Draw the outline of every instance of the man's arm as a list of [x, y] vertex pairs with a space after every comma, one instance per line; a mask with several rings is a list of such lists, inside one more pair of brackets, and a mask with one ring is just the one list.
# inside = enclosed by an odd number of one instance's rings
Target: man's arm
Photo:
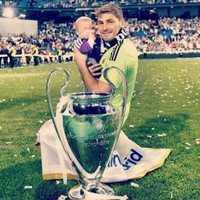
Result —
[[[75, 46], [74, 51], [74, 57], [76, 64], [77, 64], [82, 77], [82, 79], [87, 89], [92, 92], [110, 92], [111, 90], [111, 86], [108, 84], [98, 80], [94, 78], [88, 69], [86, 65], [87, 56], [80, 53], [78, 49]], [[100, 64], [96, 64], [92, 66], [92, 70], [95, 71], [95, 69], [97, 70], [101, 68], [101, 66]]]

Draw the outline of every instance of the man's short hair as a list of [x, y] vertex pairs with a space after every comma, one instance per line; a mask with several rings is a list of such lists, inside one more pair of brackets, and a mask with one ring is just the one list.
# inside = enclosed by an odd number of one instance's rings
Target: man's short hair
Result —
[[123, 14], [122, 10], [117, 4], [113, 3], [110, 3], [106, 4], [99, 8], [95, 11], [95, 14], [97, 18], [101, 15], [105, 13], [111, 13], [120, 20], [124, 19], [123, 18]]

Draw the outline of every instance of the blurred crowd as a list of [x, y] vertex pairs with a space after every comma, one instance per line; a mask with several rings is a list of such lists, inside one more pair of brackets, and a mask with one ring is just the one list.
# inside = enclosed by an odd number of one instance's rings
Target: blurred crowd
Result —
[[178, 18], [164, 18], [157, 20], [151, 20], [139, 21], [136, 19], [132, 19], [128, 20], [128, 29], [130, 33], [130, 36], [137, 47], [139, 51], [152, 52], [164, 52], [169, 53], [187, 51], [193, 51], [200, 50], [200, 18], [196, 17], [197, 18], [188, 19], [186, 20]]
[[[27, 36], [26, 34], [14, 35], [0, 36], [0, 60], [1, 66], [8, 67], [6, 66], [12, 67], [19, 66], [24, 63], [28, 64], [32, 61], [36, 66], [43, 62], [57, 62], [70, 61], [74, 58], [71, 57], [73, 50], [73, 44], [77, 36], [73, 27], [73, 23], [66, 23], [56, 24], [52, 21], [49, 22], [45, 22], [40, 25], [39, 31], [37, 36]], [[158, 20], [145, 20], [129, 19], [126, 23], [126, 29], [129, 33], [131, 39], [136, 46], [139, 52], [144, 54], [149, 53], [160, 53], [188, 52], [200, 51], [200, 18], [196, 17], [191, 19], [186, 20], [178, 18], [162, 18]]]
[[[50, 1], [48, 0], [44, 0], [41, 6], [45, 8], [59, 8], [78, 7], [93, 7], [100, 6], [106, 3], [109, 3], [110, 1], [106, 0], [99, 1], [95, 0], [54, 0]], [[157, 4], [176, 3], [185, 3], [200, 2], [200, 0], [114, 0], [111, 2], [114, 2], [121, 5], [125, 5], [140, 4]], [[34, 5], [38, 5], [40, 4], [36, 2]], [[33, 0], [36, 1], [38, 0]]]
[[12, 68], [15, 67], [20, 66], [24, 64], [28, 65], [33, 63], [36, 66], [42, 63], [47, 63], [71, 61], [73, 60], [72, 49], [73, 49], [74, 35], [73, 25], [65, 23], [57, 25], [52, 22], [44, 22], [40, 27], [38, 35], [32, 36], [27, 36], [26, 34], [22, 33], [18, 35], [16, 34], [12, 35], [10, 34], [6, 36], [0, 36], [0, 67], [8, 67]]
[[[27, 6], [34, 7], [53, 8], [60, 8], [79, 7], [91, 7], [100, 6], [111, 1], [106, 0], [99, 1], [97, 0], [26, 0], [22, 1], [18, 0], [0, 0], [0, 5], [6, 6], [10, 5], [11, 6]], [[178, 3], [195, 3], [200, 2], [200, 0], [113, 0], [113, 2], [114, 2], [121, 5], [143, 4], [162, 4], [171, 3], [169, 4]]]

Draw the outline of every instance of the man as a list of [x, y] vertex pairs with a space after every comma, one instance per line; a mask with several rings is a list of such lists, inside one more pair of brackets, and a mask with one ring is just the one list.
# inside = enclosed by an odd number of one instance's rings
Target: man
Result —
[[33, 44], [32, 50], [32, 54], [34, 62], [34, 66], [38, 66], [39, 64], [39, 52], [38, 48], [36, 44]]
[[9, 50], [9, 54], [10, 64], [10, 68], [14, 68], [16, 64], [16, 43], [12, 41], [11, 42]]
[[57, 47], [57, 48], [58, 62], [61, 63], [62, 63], [62, 57], [63, 53], [62, 50], [62, 46], [59, 44]]
[[[124, 21], [122, 11], [117, 5], [111, 3], [103, 6], [96, 11], [97, 21], [97, 27], [102, 40], [101, 50], [103, 54], [99, 64], [92, 65], [88, 70], [87, 63], [87, 56], [80, 53], [80, 51], [75, 48], [74, 52], [75, 60], [77, 64], [83, 80], [88, 90], [96, 92], [111, 92], [111, 87], [102, 75], [98, 80], [92, 77], [98, 73], [97, 71], [102, 68], [106, 70], [106, 67], [115, 66], [123, 71], [128, 84], [128, 95], [126, 112], [124, 121], [127, 119], [129, 112], [131, 100], [134, 88], [137, 71], [138, 61], [138, 55], [134, 46], [128, 38], [126, 33], [124, 32], [123, 27]], [[110, 159], [103, 175], [102, 181], [107, 182], [114, 182], [127, 180], [133, 178], [138, 178], [144, 176], [149, 171], [161, 166], [171, 150], [167, 149], [154, 149], [142, 148], [127, 138], [125, 134], [121, 131], [119, 138], [117, 142], [116, 149]], [[67, 173], [69, 177], [73, 177], [74, 173], [71, 162], [67, 156], [62, 153], [58, 153], [63, 147], [58, 147], [57, 143], [56, 134], [51, 121], [48, 121], [43, 125], [39, 131], [39, 135], [38, 140], [41, 144], [43, 175], [43, 179], [55, 179], [63, 177]], [[122, 81], [119, 77], [119, 73], [114, 70], [111, 70], [109, 75], [110, 79], [116, 87], [115, 96], [113, 99], [113, 106], [121, 107], [122, 101]], [[62, 157], [59, 162], [60, 155], [65, 157], [63, 162]]]
[[1, 55], [3, 55], [2, 50], [2, 45], [0, 43], [0, 68], [3, 66], [1, 64], [3, 56]]
[[[138, 54], [132, 42], [128, 39], [127, 35], [123, 29], [124, 21], [123, 14], [121, 10], [115, 3], [110, 3], [103, 6], [96, 11], [97, 23], [97, 28], [101, 38], [103, 39], [102, 43], [103, 49], [100, 50], [104, 51], [106, 49], [100, 61], [100, 64], [93, 65], [88, 69], [86, 64], [87, 56], [81, 54], [75, 47], [74, 54], [75, 60], [78, 66], [84, 82], [88, 90], [98, 92], [98, 91], [105, 92], [111, 92], [111, 87], [104, 78], [102, 75], [99, 80], [95, 79], [92, 75], [97, 75], [96, 73], [101, 67], [104, 69], [111, 66], [115, 66], [123, 71], [127, 82], [128, 88], [128, 95], [127, 106], [126, 110], [125, 119], [127, 119], [129, 113], [130, 105], [135, 84], [136, 77], [138, 65]], [[115, 70], [111, 70], [109, 75], [109, 79], [113, 82], [116, 88], [116, 93], [112, 103], [116, 107], [120, 107], [122, 103], [122, 82], [119, 75]]]
[[7, 44], [3, 44], [2, 47], [2, 54], [5, 55], [7, 55], [3, 57], [3, 63], [4, 67], [8, 67], [8, 58], [9, 54], [8, 45]]

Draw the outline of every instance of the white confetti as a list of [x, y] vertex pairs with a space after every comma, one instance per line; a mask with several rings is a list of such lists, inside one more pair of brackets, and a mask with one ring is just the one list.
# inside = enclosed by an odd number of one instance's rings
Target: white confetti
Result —
[[62, 195], [56, 200], [63, 200], [67, 199], [67, 196]]
[[32, 189], [32, 186], [24, 186], [24, 189]]
[[147, 135], [148, 138], [152, 138], [152, 136], [151, 135]]
[[187, 142], [185, 144], [189, 146], [191, 146], [191, 144]]
[[40, 121], [38, 122], [42, 124], [44, 122], [42, 120], [38, 120]]
[[186, 147], [187, 150], [191, 149], [189, 148], [191, 147]]
[[134, 128], [136, 126], [133, 125], [129, 125], [130, 128]]
[[0, 103], [7, 101], [5, 100], [7, 99], [2, 99], [1, 101], [0, 99]]
[[160, 109], [159, 113], [163, 113], [162, 109], [161, 111]]
[[27, 151], [30, 152], [30, 150], [31, 149], [27, 148]]
[[199, 145], [200, 143], [200, 138], [198, 138], [195, 140], [197, 142], [195, 143]]
[[137, 188], [141, 187], [137, 184], [133, 182], [131, 182], [131, 186]]
[[17, 157], [17, 154], [14, 154], [14, 157]]
[[12, 142], [8, 141], [10, 142], [6, 142], [6, 144], [12, 144]]
[[2, 130], [2, 127], [0, 125], [0, 130]]
[[163, 134], [157, 134], [158, 137], [164, 137], [168, 135], [165, 133], [161, 133]]
[[35, 158], [35, 155], [32, 155], [31, 158]]
[[60, 182], [59, 180], [56, 180], [56, 183], [57, 185], [61, 183]]

